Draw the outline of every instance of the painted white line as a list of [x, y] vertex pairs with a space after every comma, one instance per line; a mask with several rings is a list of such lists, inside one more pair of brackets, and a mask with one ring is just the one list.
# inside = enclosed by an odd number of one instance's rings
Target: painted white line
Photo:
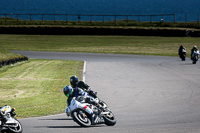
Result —
[[84, 61], [83, 72], [83, 82], [85, 82], [85, 78], [86, 68], [86, 61]]

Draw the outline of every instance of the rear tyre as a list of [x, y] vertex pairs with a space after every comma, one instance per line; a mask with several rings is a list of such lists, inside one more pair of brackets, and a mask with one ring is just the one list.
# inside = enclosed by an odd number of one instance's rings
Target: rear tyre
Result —
[[88, 114], [84, 111], [82, 110], [77, 110], [72, 112], [72, 117], [74, 121], [78, 124], [83, 127], [87, 127], [91, 126], [91, 121]]
[[185, 61], [185, 57], [182, 57], [182, 61]]

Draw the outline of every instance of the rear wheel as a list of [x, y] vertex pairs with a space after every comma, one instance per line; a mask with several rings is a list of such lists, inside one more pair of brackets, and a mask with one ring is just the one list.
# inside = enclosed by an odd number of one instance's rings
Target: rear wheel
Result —
[[183, 61], [185, 61], [185, 57], [183, 55], [182, 60]]
[[181, 56], [179, 57], [183, 60], [181, 61], [185, 61], [186, 54], [185, 56], [184, 54]]
[[84, 111], [82, 110], [77, 110], [72, 112], [72, 116], [73, 120], [81, 126], [83, 127], [87, 127], [91, 126], [91, 121], [88, 114]]

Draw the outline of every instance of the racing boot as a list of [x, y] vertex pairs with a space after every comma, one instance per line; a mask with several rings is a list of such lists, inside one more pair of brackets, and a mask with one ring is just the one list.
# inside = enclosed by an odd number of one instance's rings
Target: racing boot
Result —
[[99, 111], [95, 111], [92, 115], [92, 125], [98, 124], [100, 118], [101, 112]]

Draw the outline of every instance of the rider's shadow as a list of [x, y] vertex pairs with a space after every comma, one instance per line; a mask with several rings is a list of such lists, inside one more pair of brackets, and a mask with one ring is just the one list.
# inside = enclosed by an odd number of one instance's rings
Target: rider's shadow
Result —
[[[69, 128], [84, 128], [86, 127], [82, 127], [78, 125], [76, 126], [34, 126], [34, 128], [56, 128], [54, 129], [58, 128], [56, 129]], [[40, 119], [38, 120], [43, 120], [46, 121], [44, 120], [48, 121], [52, 121], [50, 120], [55, 121], [56, 120], [60, 121], [73, 120], [72, 118], [52, 118], [48, 119]], [[101, 127], [104, 125], [93, 125], [89, 127], [86, 128], [89, 128], [94, 127], [92, 128], [97, 127]]]
[[33, 128], [56, 128], [54, 129], [58, 128], [56, 129], [69, 128], [88, 128], [101, 127], [105, 125], [95, 125], [88, 127], [74, 126], [36, 126]]

